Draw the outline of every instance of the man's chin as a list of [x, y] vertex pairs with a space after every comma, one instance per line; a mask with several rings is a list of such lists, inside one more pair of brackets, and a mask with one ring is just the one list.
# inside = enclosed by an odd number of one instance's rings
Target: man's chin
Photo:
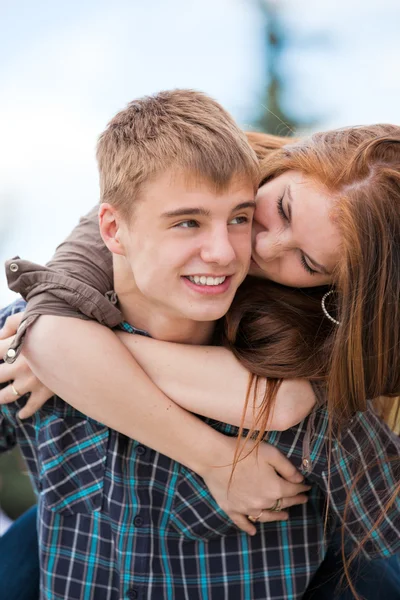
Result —
[[194, 309], [188, 312], [191, 314], [187, 314], [186, 317], [196, 322], [212, 322], [217, 321], [225, 316], [229, 309], [231, 305], [232, 301], [227, 303], [222, 306], [209, 308], [199, 309], [198, 310]]

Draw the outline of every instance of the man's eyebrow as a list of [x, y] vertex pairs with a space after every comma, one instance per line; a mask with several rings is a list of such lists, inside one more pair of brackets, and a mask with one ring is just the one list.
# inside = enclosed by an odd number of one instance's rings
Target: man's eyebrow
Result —
[[249, 208], [255, 209], [256, 207], [256, 203], [253, 199], [252, 201], [246, 201], [239, 204], [232, 210], [232, 212], [236, 212], [235, 211], [244, 209]]
[[[327, 275], [331, 275], [331, 274], [324, 266], [320, 264], [303, 251], [302, 250], [303, 255], [311, 264], [317, 270], [323, 274]], [[289, 202], [288, 203], [288, 211], [289, 221], [291, 221], [292, 216], [292, 212], [291, 205], [293, 202], [293, 196], [291, 190], [290, 185], [288, 185], [285, 191], [287, 194]]]
[[210, 211], [203, 208], [187, 208], [183, 207], [183, 208], [165, 212], [161, 216], [165, 218], [177, 217], [188, 216], [210, 216]]
[[[184, 207], [182, 208], [166, 212], [161, 215], [164, 218], [169, 218], [189, 216], [203, 216], [208, 217], [211, 215], [210, 211], [201, 207], [195, 208]], [[252, 200], [253, 201], [246, 201], [239, 204], [231, 210], [233, 212], [244, 209], [249, 208], [255, 209], [256, 205], [256, 202]]]

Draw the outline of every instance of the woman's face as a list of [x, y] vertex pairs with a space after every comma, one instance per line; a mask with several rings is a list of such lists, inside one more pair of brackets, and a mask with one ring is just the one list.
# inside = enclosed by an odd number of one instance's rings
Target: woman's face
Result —
[[288, 171], [259, 188], [253, 227], [253, 250], [250, 274], [269, 279], [288, 286], [297, 287], [312, 287], [330, 283], [332, 279], [332, 272], [339, 259], [340, 253], [340, 235], [331, 215], [333, 204], [332, 199], [319, 188], [316, 183], [296, 171]]

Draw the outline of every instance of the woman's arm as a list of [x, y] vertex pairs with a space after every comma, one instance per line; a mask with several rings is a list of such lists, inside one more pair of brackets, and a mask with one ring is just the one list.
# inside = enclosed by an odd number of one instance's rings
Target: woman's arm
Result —
[[[157, 386], [169, 397], [182, 407], [201, 415], [235, 425], [240, 425], [249, 381], [249, 373], [239, 362], [230, 351], [224, 348], [186, 345], [160, 341], [140, 336], [118, 332], [117, 336], [129, 350], [135, 359]], [[310, 413], [315, 403], [315, 395], [309, 382], [305, 380], [288, 380], [281, 383], [267, 430], [285, 430], [299, 423]], [[249, 428], [254, 424], [254, 415], [264, 395], [265, 385], [260, 385], [257, 394], [256, 402], [254, 407], [254, 394], [252, 390], [243, 425]]]
[[[117, 332], [117, 336], [154, 383], [173, 401], [189, 411], [237, 426], [241, 424], [245, 399], [250, 375], [228, 349], [217, 347], [193, 346], [160, 341], [141, 336]], [[315, 403], [315, 397], [310, 383], [306, 380], [284, 380], [279, 389], [267, 430], [285, 430], [297, 424], [309, 414]], [[34, 377], [26, 361], [20, 361], [16, 367], [4, 365], [0, 367], [0, 381], [5, 382], [18, 377], [16, 388], [23, 394], [29, 391], [31, 394], [26, 406], [21, 412], [22, 418], [32, 415], [51, 396], [51, 392]], [[4, 355], [10, 342], [9, 337], [15, 334], [21, 320], [22, 312], [9, 318], [0, 334], [0, 340], [6, 338], [4, 342], [0, 342], [0, 355]], [[261, 380], [255, 404], [252, 389], [243, 424], [247, 428], [253, 427], [254, 413], [262, 399], [265, 388]], [[10, 386], [0, 392], [0, 403], [15, 400]], [[36, 347], [34, 343], [33, 360], [36, 355]]]
[[[258, 514], [263, 508], [272, 506], [278, 498], [284, 498], [284, 507], [307, 501], [302, 492], [309, 488], [296, 482], [303, 478], [288, 460], [271, 446], [263, 444], [259, 454], [251, 453], [238, 463], [230, 486], [230, 480], [236, 440], [222, 435], [171, 401], [152, 382], [118, 339], [113, 332], [97, 323], [62, 317], [42, 316], [28, 332], [24, 352], [34, 372], [44, 384], [77, 409], [112, 428], [147, 445], [194, 470], [203, 478], [218, 503], [238, 526], [249, 533], [254, 533], [255, 529], [243, 515]], [[262, 521], [284, 519], [288, 513], [273, 513], [264, 511]]]

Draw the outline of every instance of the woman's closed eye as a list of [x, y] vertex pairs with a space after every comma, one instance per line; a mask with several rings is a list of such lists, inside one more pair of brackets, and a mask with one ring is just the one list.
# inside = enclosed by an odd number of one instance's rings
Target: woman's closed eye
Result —
[[303, 253], [301, 251], [300, 254], [300, 260], [303, 267], [307, 272], [311, 275], [319, 274], [319, 272], [311, 268], [307, 262]]
[[284, 210], [283, 205], [284, 194], [278, 198], [277, 203], [277, 207], [278, 213], [283, 220], [287, 222], [289, 222], [289, 219]]
[[[307, 273], [311, 275], [320, 274], [317, 270], [313, 269], [308, 263], [302, 251], [299, 249], [299, 256], [301, 264], [303, 268]], [[278, 198], [277, 203], [277, 209], [280, 216], [285, 222], [290, 223], [290, 218], [286, 213], [283, 204], [285, 194]]]

